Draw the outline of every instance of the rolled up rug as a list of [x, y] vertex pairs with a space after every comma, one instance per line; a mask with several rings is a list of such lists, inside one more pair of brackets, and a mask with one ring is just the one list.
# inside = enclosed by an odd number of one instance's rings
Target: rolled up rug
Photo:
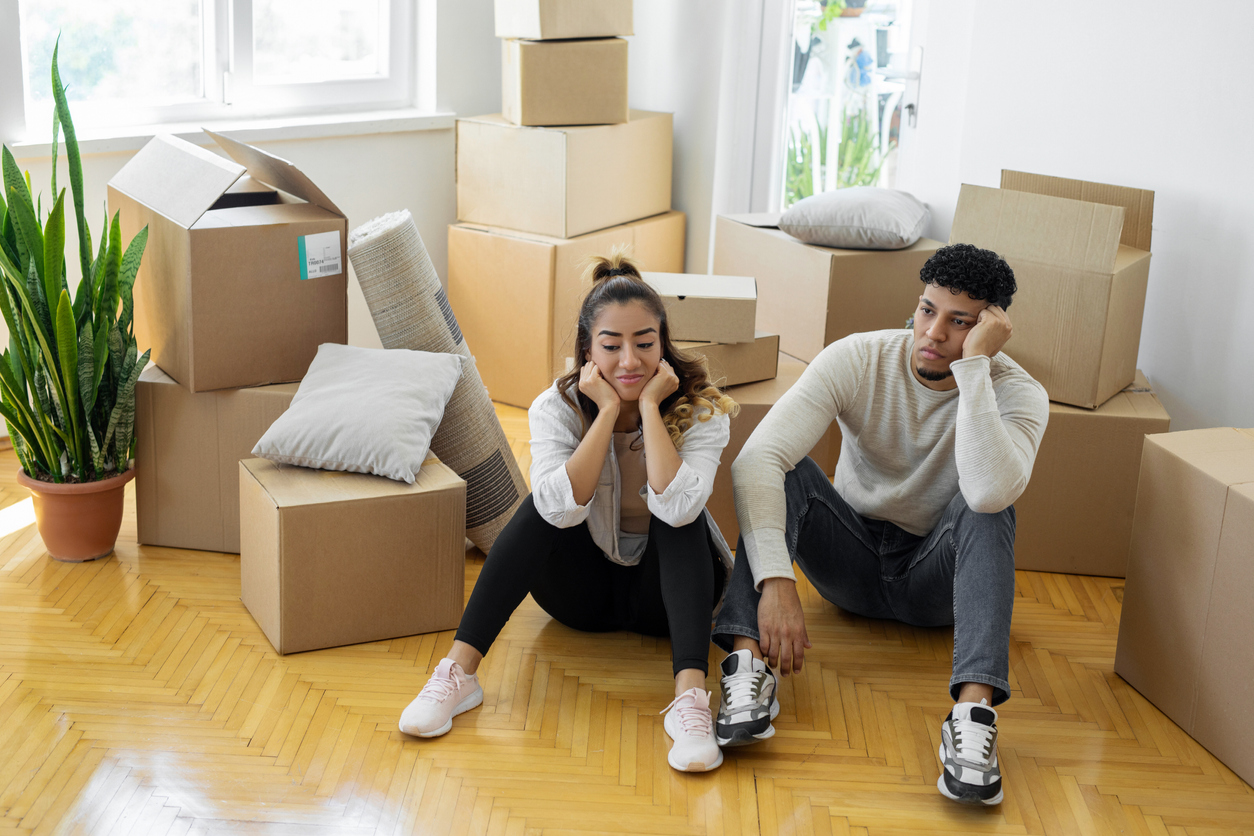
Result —
[[378, 217], [352, 230], [347, 251], [384, 347], [459, 354], [468, 358], [429, 449], [467, 482], [466, 534], [485, 554], [528, 492], [526, 486], [443, 288], [408, 209]]

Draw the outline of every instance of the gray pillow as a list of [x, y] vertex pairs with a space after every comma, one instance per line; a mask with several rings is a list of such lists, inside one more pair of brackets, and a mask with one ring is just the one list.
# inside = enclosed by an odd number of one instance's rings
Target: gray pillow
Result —
[[371, 349], [337, 344], [322, 344], [287, 411], [275, 421], [253, 449], [253, 454], [276, 462], [314, 468], [375, 474], [413, 484], [427, 454], [430, 442], [461, 375], [463, 358], [458, 355], [406, 350]]
[[778, 228], [806, 243], [839, 248], [888, 250], [909, 247], [919, 239], [929, 219], [929, 212], [925, 204], [907, 192], [875, 187], [852, 187], [823, 193], [799, 201], [782, 214]]

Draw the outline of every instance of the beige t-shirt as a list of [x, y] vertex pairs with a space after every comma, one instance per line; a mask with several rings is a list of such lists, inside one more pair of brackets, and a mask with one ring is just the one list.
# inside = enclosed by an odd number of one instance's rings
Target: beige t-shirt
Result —
[[615, 454], [620, 470], [621, 502], [619, 530], [627, 534], [648, 535], [651, 513], [642, 492], [647, 480], [647, 476], [642, 435], [639, 430], [630, 432], [613, 432]]

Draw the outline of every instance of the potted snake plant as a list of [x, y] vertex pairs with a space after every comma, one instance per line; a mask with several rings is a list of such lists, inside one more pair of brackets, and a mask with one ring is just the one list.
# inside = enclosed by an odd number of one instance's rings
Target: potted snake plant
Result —
[[[150, 353], [138, 354], [133, 325], [133, 285], [148, 236], [146, 227], [124, 249], [118, 216], [105, 222], [95, 254], [84, 212], [82, 167], [77, 141], [54, 50], [51, 71], [54, 100], [50, 205], [32, 195], [29, 173], [22, 175], [7, 145], [2, 151], [3, 197], [0, 204], [0, 309], [9, 332], [9, 347], [0, 354], [0, 409], [21, 466], [17, 481], [32, 492], [39, 533], [51, 557], [68, 561], [92, 560], [112, 552], [121, 524], [125, 484], [133, 478], [135, 386]], [[57, 190], [57, 153], [63, 128], [77, 232], [81, 279], [72, 297], [66, 277], [65, 189]]]

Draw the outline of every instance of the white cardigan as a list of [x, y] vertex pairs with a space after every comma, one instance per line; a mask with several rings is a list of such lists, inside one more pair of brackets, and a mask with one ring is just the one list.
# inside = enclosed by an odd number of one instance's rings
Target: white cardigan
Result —
[[[555, 383], [535, 399], [528, 412], [532, 455], [530, 474], [534, 505], [543, 518], [557, 528], [569, 528], [586, 521], [593, 540], [609, 560], [624, 565], [634, 565], [640, 558], [624, 558], [618, 548], [621, 500], [620, 472], [613, 446], [609, 447], [595, 493], [586, 505], [577, 505], [565, 466], [582, 439], [582, 415], [561, 397]], [[652, 514], [674, 528], [692, 523], [703, 513], [711, 536], [730, 577], [733, 561], [731, 550], [705, 506], [710, 497], [721, 456], [730, 436], [730, 417], [719, 412], [706, 421], [695, 420], [683, 435], [684, 442], [680, 450], [681, 467], [663, 493], [657, 494], [647, 482], [641, 491]]]

